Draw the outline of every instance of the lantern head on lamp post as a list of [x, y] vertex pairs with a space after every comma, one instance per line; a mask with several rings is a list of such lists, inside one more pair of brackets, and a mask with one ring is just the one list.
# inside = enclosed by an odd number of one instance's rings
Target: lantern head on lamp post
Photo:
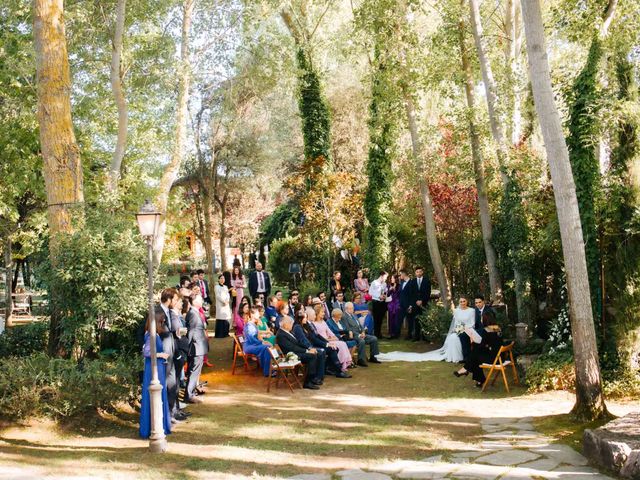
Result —
[[160, 222], [161, 215], [150, 201], [146, 200], [140, 211], [136, 216], [141, 236], [145, 238], [147, 246], [148, 290], [148, 323], [149, 327], [148, 338], [150, 345], [151, 380], [149, 385], [150, 407], [150, 423], [151, 427], [149, 441], [149, 447], [152, 452], [164, 452], [167, 448], [163, 423], [162, 386], [158, 377], [156, 339], [156, 328], [153, 293], [153, 246]]

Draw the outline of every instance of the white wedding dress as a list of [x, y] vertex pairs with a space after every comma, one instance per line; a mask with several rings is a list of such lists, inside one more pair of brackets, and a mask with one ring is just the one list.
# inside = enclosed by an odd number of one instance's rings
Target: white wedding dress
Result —
[[442, 348], [438, 350], [422, 353], [396, 351], [387, 353], [382, 353], [376, 356], [377, 359], [383, 362], [403, 361], [410, 362], [439, 361], [453, 362], [454, 363], [463, 360], [462, 348], [459, 336], [455, 331], [457, 325], [473, 328], [475, 324], [475, 310], [469, 307], [463, 310], [459, 308], [455, 309], [448, 335]]

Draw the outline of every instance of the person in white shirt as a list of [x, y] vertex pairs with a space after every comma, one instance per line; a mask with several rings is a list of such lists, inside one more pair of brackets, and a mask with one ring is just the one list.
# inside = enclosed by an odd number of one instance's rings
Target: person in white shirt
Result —
[[374, 335], [379, 338], [381, 338], [382, 334], [381, 330], [385, 315], [387, 311], [386, 300], [386, 296], [387, 286], [386, 281], [389, 274], [385, 271], [380, 271], [378, 278], [371, 283], [369, 290], [373, 302], [372, 313], [374, 321]]
[[218, 285], [215, 286], [216, 313], [215, 318], [216, 318], [215, 329], [215, 338], [224, 338], [228, 336], [230, 326], [231, 312], [230, 302], [231, 298], [228, 287], [225, 284], [225, 277], [221, 274], [218, 278]]

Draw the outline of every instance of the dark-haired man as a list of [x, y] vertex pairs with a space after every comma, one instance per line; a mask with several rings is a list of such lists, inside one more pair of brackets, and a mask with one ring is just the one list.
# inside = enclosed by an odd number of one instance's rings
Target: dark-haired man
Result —
[[201, 294], [205, 303], [211, 304], [211, 299], [209, 293], [209, 286], [208, 282], [205, 278], [205, 272], [202, 268], [197, 270], [198, 277], [196, 283], [200, 288]]
[[387, 286], [386, 281], [389, 274], [385, 271], [380, 271], [377, 279], [372, 282], [369, 289], [369, 294], [371, 295], [373, 303], [372, 308], [372, 312], [374, 323], [374, 335], [378, 338], [382, 338], [382, 325], [387, 309], [387, 305], [386, 301], [387, 297]]
[[293, 319], [288, 316], [284, 316], [280, 322], [280, 328], [276, 335], [276, 342], [285, 354], [292, 352], [296, 354], [302, 363], [307, 365], [303, 388], [308, 389], [317, 390], [323, 383], [318, 366], [318, 352], [314, 347], [308, 348], [301, 344], [292, 333], [293, 323]]
[[[410, 278], [405, 269], [399, 271], [399, 303], [400, 309], [399, 313], [400, 321], [397, 326], [397, 330], [390, 332], [390, 338], [394, 339], [399, 337], [405, 320], [411, 310], [409, 290], [408, 286]], [[407, 336], [411, 339], [408, 332]]]
[[168, 354], [166, 361], [166, 385], [169, 408], [172, 418], [173, 424], [177, 421], [183, 420], [187, 417], [178, 412], [178, 407], [177, 402], [179, 386], [179, 371], [175, 368], [179, 365], [181, 368], [185, 361], [180, 362], [181, 352], [179, 351], [177, 343], [182, 325], [180, 319], [173, 310], [181, 300], [177, 290], [173, 288], [167, 288], [162, 291], [161, 295], [160, 304], [156, 311], [162, 311], [165, 318], [164, 324], [165, 328], [165, 332], [160, 334], [164, 352]]
[[484, 328], [482, 322], [482, 317], [483, 313], [488, 312], [492, 313], [495, 319], [495, 312], [492, 307], [486, 304], [485, 299], [481, 294], [477, 294], [474, 298], [475, 310], [475, 324], [474, 329], [479, 332]]
[[264, 299], [270, 295], [271, 289], [271, 281], [268, 273], [264, 271], [261, 262], [257, 261], [255, 265], [256, 267], [254, 272], [249, 275], [249, 289], [251, 298], [257, 298], [261, 293]]
[[427, 306], [431, 295], [431, 287], [429, 279], [424, 276], [424, 270], [421, 266], [415, 267], [415, 278], [411, 280], [408, 286], [411, 312], [408, 316], [409, 335], [413, 341], [419, 341], [421, 337], [421, 328], [417, 319]]

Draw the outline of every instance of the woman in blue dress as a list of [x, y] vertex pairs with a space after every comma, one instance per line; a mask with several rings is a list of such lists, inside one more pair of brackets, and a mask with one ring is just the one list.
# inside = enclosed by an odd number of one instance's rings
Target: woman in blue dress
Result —
[[[145, 361], [143, 379], [139, 434], [143, 438], [149, 438], [151, 431], [151, 412], [149, 386], [152, 378], [151, 367], [151, 349], [149, 329], [150, 323], [147, 319], [144, 347], [142, 351]], [[157, 371], [159, 380], [162, 385], [162, 395], [163, 427], [165, 435], [171, 433], [171, 420], [168, 401], [166, 383], [166, 374], [165, 365], [168, 354], [163, 352], [162, 342], [159, 335], [165, 331], [164, 322], [165, 317], [164, 312], [161, 310], [155, 313], [156, 331]]]
[[354, 308], [354, 312], [363, 327], [367, 329], [368, 334], [372, 335], [374, 331], [374, 326], [373, 317], [369, 309], [368, 303], [360, 303], [362, 300], [362, 294], [358, 292], [355, 293], [353, 298]]
[[252, 307], [250, 310], [250, 321], [245, 325], [244, 332], [245, 341], [243, 347], [244, 353], [256, 355], [263, 370], [264, 377], [268, 377], [270, 373], [271, 359], [272, 358], [269, 349], [274, 346], [266, 341], [261, 340], [258, 328], [258, 323], [260, 319], [260, 313], [258, 308]]

